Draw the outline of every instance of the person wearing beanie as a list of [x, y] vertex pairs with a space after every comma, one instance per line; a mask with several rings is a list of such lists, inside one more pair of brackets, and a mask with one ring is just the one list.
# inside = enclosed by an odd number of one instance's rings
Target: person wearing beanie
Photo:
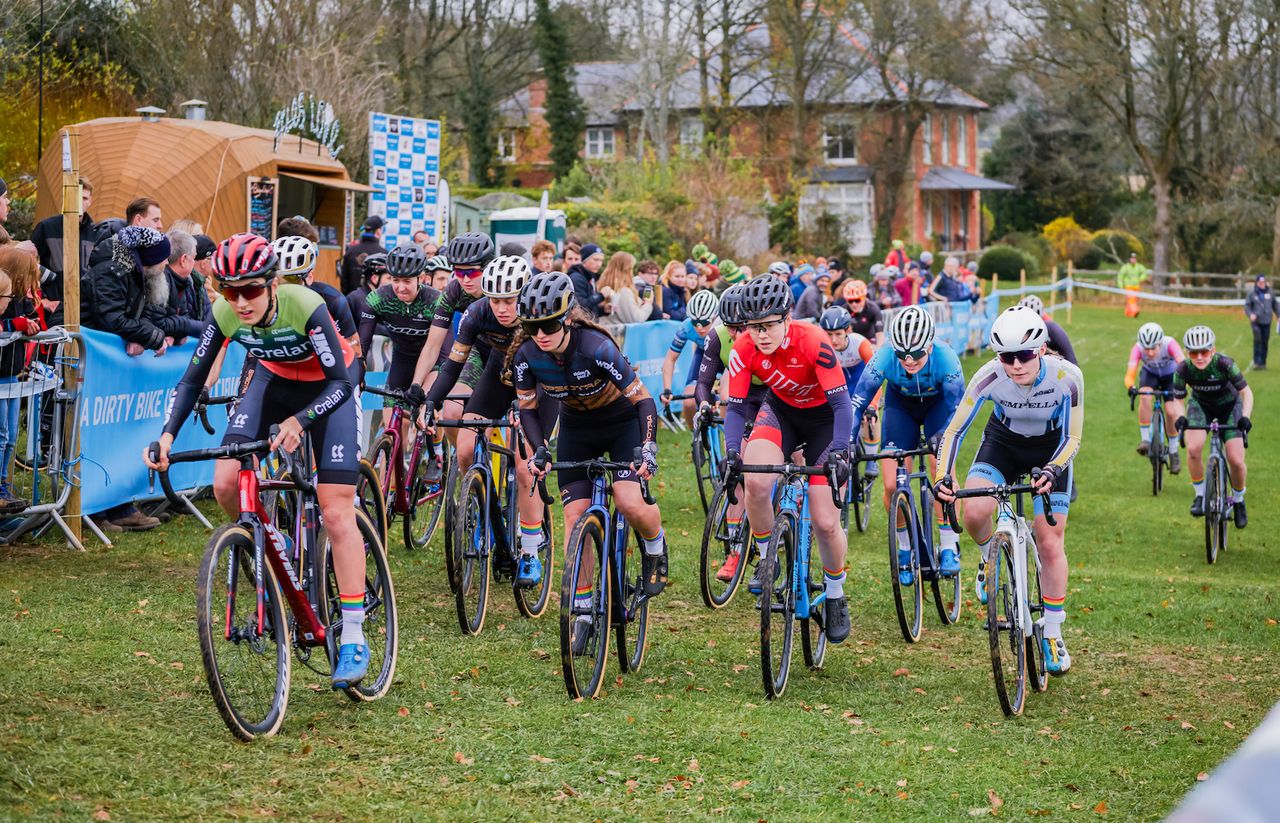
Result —
[[828, 305], [829, 300], [823, 289], [830, 286], [831, 276], [828, 269], [824, 266], [815, 271], [812, 283], [805, 288], [795, 305], [793, 316], [798, 319], [807, 319], [817, 322]]
[[363, 275], [363, 259], [370, 254], [380, 253], [384, 254], [388, 251], [381, 243], [384, 224], [383, 218], [377, 215], [369, 215], [362, 226], [360, 240], [348, 246], [343, 255], [340, 283], [341, 292], [345, 295], [361, 287]]
[[595, 283], [604, 261], [604, 252], [597, 244], [589, 243], [581, 246], [581, 261], [570, 266], [566, 271], [573, 285], [576, 298], [585, 311], [594, 317], [607, 312], [604, 296], [596, 291]]
[[730, 259], [725, 259], [720, 261], [718, 268], [721, 279], [720, 288], [727, 288], [738, 283], [743, 282], [747, 279], [743, 269], [736, 264], [736, 262]]
[[815, 268], [806, 262], [797, 266], [793, 272], [789, 284], [792, 291], [794, 300], [798, 301], [801, 296], [804, 292], [812, 283], [816, 274]]
[[905, 245], [902, 240], [896, 239], [892, 241], [892, 247], [884, 261], [884, 266], [895, 266], [900, 270], [905, 271], [907, 264], [910, 259], [905, 250]]

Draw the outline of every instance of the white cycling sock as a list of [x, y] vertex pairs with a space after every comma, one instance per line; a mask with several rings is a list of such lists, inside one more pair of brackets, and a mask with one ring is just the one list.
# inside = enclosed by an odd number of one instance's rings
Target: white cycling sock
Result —
[[664, 539], [664, 530], [660, 528], [659, 532], [653, 538], [642, 537], [643, 549], [645, 554], [651, 556], [657, 556], [662, 554]]
[[838, 575], [834, 576], [828, 571], [824, 570], [825, 595], [827, 599], [837, 599], [845, 597], [843, 588], [846, 578], [845, 572], [841, 571]]
[[1151, 439], [1151, 427], [1148, 423], [1147, 425], [1140, 425], [1140, 435], [1142, 442], [1149, 443]]
[[909, 532], [908, 528], [904, 527], [896, 528], [897, 541], [898, 547], [900, 551], [909, 551], [911, 547], [910, 545]]
[[957, 550], [959, 537], [951, 528], [949, 524], [941, 524], [939, 528], [940, 548], [947, 549]]
[[1204, 493], [1205, 482], [1203, 480], [1198, 482], [1192, 481], [1194, 494], [1199, 497], [1203, 497]]
[[1179, 449], [1179, 438], [1175, 435], [1168, 438], [1168, 447], [1171, 453], [1177, 453]]
[[1243, 502], [1245, 495], [1245, 490], [1246, 489], [1242, 488], [1238, 490], [1233, 490], [1233, 502]]
[[978, 544], [982, 561], [984, 563], [988, 562], [991, 543], [991, 538], [988, 538], [987, 540]]

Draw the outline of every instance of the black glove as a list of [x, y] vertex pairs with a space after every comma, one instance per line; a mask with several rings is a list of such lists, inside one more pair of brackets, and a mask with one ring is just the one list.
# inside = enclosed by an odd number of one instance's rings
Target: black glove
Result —
[[421, 385], [414, 382], [409, 388], [405, 390], [405, 398], [411, 405], [421, 405], [425, 403], [426, 399], [426, 395]]
[[1243, 433], [1248, 433], [1252, 427], [1251, 419], [1246, 416], [1241, 416], [1236, 423], [1236, 428]]
[[827, 459], [827, 463], [834, 470], [835, 480], [837, 487], [843, 487], [848, 481], [852, 472], [852, 461], [848, 449], [839, 449], [830, 452]]
[[932, 490], [936, 499], [940, 490], [945, 491], [950, 494], [954, 494], [955, 490], [953, 477], [945, 476], [932, 484]]
[[1180, 434], [1187, 428], [1188, 422], [1186, 416], [1179, 416], [1174, 423], [1175, 430]]
[[655, 477], [658, 470], [657, 453], [658, 455], [658, 443], [655, 441], [647, 441], [642, 445], [641, 450], [643, 465], [647, 470], [651, 477]]
[[1032, 480], [1033, 484], [1037, 484], [1042, 477], [1047, 476], [1050, 478], [1050, 492], [1057, 483], [1062, 471], [1060, 467], [1053, 465], [1048, 465], [1040, 469], [1032, 471]]
[[533, 456], [529, 459], [528, 464], [530, 471], [536, 473], [534, 470], [540, 471], [551, 462], [551, 456], [548, 448], [544, 445], [538, 447]]
[[934, 455], [938, 454], [943, 437], [943, 433], [938, 432], [928, 438], [925, 444]]
[[664, 389], [660, 395], [660, 400], [665, 404], [669, 404], [673, 396], [673, 392], [669, 389]]
[[722, 477], [728, 476], [730, 472], [737, 472], [742, 465], [741, 457], [737, 451], [732, 450], [728, 450], [724, 458], [722, 459], [720, 468]]
[[714, 409], [712, 405], [709, 401], [703, 401], [699, 406], [697, 412], [697, 418], [699, 425], [704, 425], [708, 424], [714, 413]]
[[430, 401], [424, 401], [422, 405], [423, 417], [427, 426], [433, 426], [435, 422], [435, 411], [434, 404]]
[[1139, 392], [1136, 387], [1129, 387], [1127, 390], [1128, 396], [1135, 397]]

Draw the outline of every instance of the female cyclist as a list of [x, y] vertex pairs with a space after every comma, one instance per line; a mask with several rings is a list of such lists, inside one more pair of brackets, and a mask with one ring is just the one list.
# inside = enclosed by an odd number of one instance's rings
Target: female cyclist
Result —
[[[1125, 389], [1133, 391], [1136, 382], [1139, 399], [1140, 442], [1136, 452], [1146, 457], [1150, 448], [1153, 403], [1150, 395], [1154, 391], [1172, 391], [1174, 387], [1174, 374], [1180, 364], [1186, 359], [1182, 349], [1174, 338], [1165, 334], [1158, 324], [1149, 321], [1139, 329], [1136, 342], [1131, 351], [1124, 380]], [[1184, 413], [1181, 399], [1167, 398], [1164, 404], [1170, 474], [1179, 473], [1179, 442], [1175, 422]]]
[[719, 298], [711, 290], [703, 290], [694, 294], [687, 305], [685, 321], [677, 331], [662, 365], [662, 375], [663, 389], [661, 398], [666, 405], [673, 395], [671, 390], [676, 363], [686, 344], [692, 341], [696, 347], [685, 382], [684, 399], [682, 403], [683, 416], [687, 425], [692, 425], [692, 418], [697, 406], [693, 396], [698, 373], [711, 327], [718, 315]]

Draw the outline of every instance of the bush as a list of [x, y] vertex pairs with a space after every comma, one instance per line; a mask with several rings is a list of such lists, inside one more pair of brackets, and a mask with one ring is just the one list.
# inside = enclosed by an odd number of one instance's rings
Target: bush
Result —
[[1099, 252], [1099, 258], [1103, 261], [1118, 264], [1126, 263], [1130, 253], [1137, 253], [1140, 259], [1145, 256], [1145, 251], [1142, 243], [1132, 234], [1123, 230], [1111, 229], [1103, 229], [1093, 234], [1091, 243]]
[[1085, 252], [1090, 243], [1090, 234], [1070, 216], [1056, 218], [1045, 226], [1042, 233], [1052, 249], [1055, 262], [1063, 262], [1067, 260], [1074, 260]]
[[1089, 244], [1079, 249], [1077, 254], [1073, 256], [1072, 263], [1075, 269], [1090, 271], [1099, 269], [1102, 265], [1104, 261], [1104, 255], [1101, 249], [1091, 244]]
[[1006, 245], [1010, 245], [1020, 250], [1032, 261], [1032, 266], [1028, 270], [1029, 275], [1033, 269], [1038, 272], [1047, 270], [1053, 265], [1053, 251], [1048, 241], [1044, 236], [1037, 234], [1011, 233], [1004, 238], [1001, 242]]
[[988, 279], [995, 275], [1008, 282], [1018, 280], [1024, 268], [1030, 277], [1037, 273], [1038, 269], [1034, 260], [1020, 249], [1013, 246], [1001, 246], [997, 245], [988, 249], [979, 260], [979, 276]]
[[550, 199], [555, 200], [562, 200], [569, 197], [587, 197], [595, 195], [597, 186], [591, 175], [579, 162], [565, 175], [556, 179], [553, 183], [550, 190]]
[[665, 255], [674, 241], [671, 231], [663, 220], [647, 215], [640, 205], [626, 202], [610, 202], [576, 203], [570, 202], [553, 205], [565, 212], [567, 224], [604, 247], [607, 255], [619, 251], [626, 251], [641, 258], [650, 257], [656, 259]]

